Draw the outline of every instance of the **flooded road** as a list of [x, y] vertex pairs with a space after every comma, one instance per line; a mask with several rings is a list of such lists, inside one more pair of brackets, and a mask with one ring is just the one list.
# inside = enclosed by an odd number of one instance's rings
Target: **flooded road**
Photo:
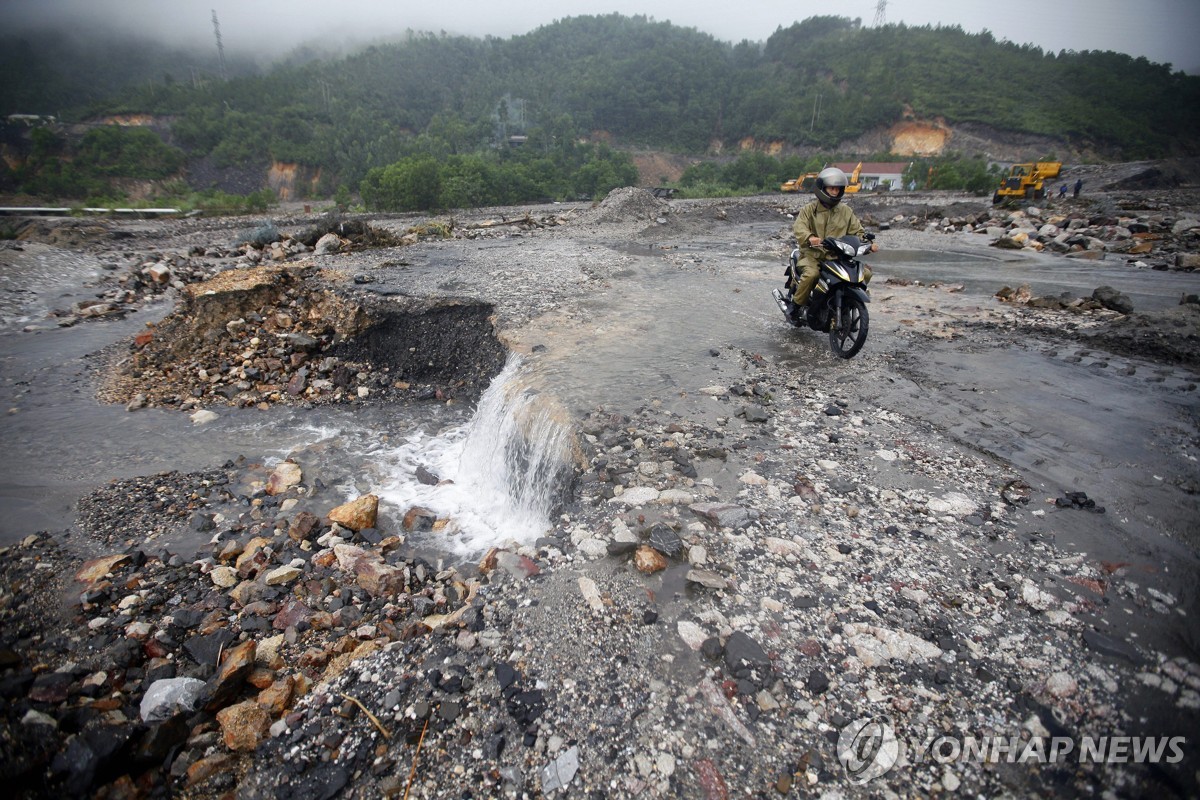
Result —
[[[1029, 283], [1036, 293], [1088, 294], [1097, 285], [1110, 284], [1131, 294], [1139, 308], [1169, 307], [1183, 291], [1196, 291], [1195, 275], [1129, 269], [1113, 262], [1078, 262], [1036, 254], [899, 250], [877, 254], [871, 336], [862, 355], [848, 362], [831, 357], [824, 334], [787, 327], [769, 295], [782, 278], [784, 244], [764, 246], [778, 226], [752, 223], [721, 237], [699, 237], [681, 244], [610, 242], [606, 258], [619, 262], [604, 280], [589, 284], [582, 299], [506, 335], [525, 356], [525, 380], [552, 396], [577, 420], [599, 406], [633, 410], [646, 401], [715, 420], [724, 411], [695, 401], [702, 388], [738, 381], [746, 353], [793, 366], [799, 379], [811, 369], [835, 374], [872, 400], [950, 432], [959, 441], [1024, 469], [1046, 494], [1081, 490], [1109, 508], [1099, 527], [1120, 527], [1116, 533], [1082, 544], [1155, 540], [1197, 543], [1200, 506], [1197, 502], [1197, 377], [1185, 371], [1083, 352], [1066, 344], [991, 338], [975, 333], [949, 340], [922, 340], [916, 350], [902, 322], [917, 309], [954, 316], [954, 306], [988, 306], [999, 287]], [[320, 442], [336, 442], [345, 459], [324, 480], [329, 485], [364, 483], [380, 444], [421, 428], [434, 436], [464, 423], [467, 409], [431, 410], [420, 420], [411, 410], [274, 409], [269, 411], [221, 409], [218, 422], [197, 428], [181, 413], [97, 405], [90, 395], [88, 353], [132, 335], [163, 307], [117, 321], [92, 323], [69, 329], [0, 335], [0, 358], [8, 412], [0, 436], [0, 446], [11, 455], [0, 467], [0, 541], [11, 541], [33, 530], [67, 528], [77, 496], [109, 479], [173, 469], [187, 471], [214, 466], [238, 455], [268, 461]], [[888, 288], [886, 278], [964, 284], [959, 294]]]

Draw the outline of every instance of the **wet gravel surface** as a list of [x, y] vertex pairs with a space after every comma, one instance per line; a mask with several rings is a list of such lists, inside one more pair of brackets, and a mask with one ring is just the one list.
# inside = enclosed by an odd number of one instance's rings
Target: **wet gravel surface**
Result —
[[[4, 551], [0, 593], [0, 763], [17, 796], [352, 797], [589, 797], [896, 796], [1194, 796], [1200, 783], [1195, 738], [1200, 711], [1195, 532], [1173, 528], [1167, 542], [1132, 544], [1118, 560], [1072, 544], [1088, 528], [1141, 530], [1147, 514], [1105, 507], [1106, 497], [1043, 483], [952, 422], [937, 424], [920, 412], [912, 353], [979, 352], [1020, 338], [1105, 345], [1123, 317], [1105, 309], [1065, 310], [966, 298], [951, 288], [895, 283], [874, 287], [878, 342], [856, 360], [798, 374], [793, 358], [733, 347], [713, 350], [714, 381], [588, 413], [575, 421], [580, 458], [570, 500], [536, 542], [506, 544], [466, 564], [416, 548], [439, 523], [419, 509], [392, 523], [322, 483], [311, 452], [270, 467], [235, 459], [195, 473], [171, 472], [105, 483], [81, 500], [78, 524], [70, 531], [32, 535]], [[624, 267], [611, 241], [672, 242], [730, 235], [738, 224], [769, 233], [738, 241], [746, 252], [783, 256], [788, 210], [770, 201], [668, 204], [628, 190], [596, 206], [497, 210], [457, 223], [461, 238], [430, 238], [383, 253], [295, 254], [345, 284], [492, 303], [501, 340], [548, 313], [586, 314], [589, 291]], [[1184, 409], [1195, 407], [1194, 355], [1162, 356], [1161, 391]], [[1159, 759], [1081, 755], [1099, 737], [1162, 737]], [[866, 720], [896, 738], [877, 761], [839, 752]], [[153, 543], [172, 524], [212, 539], [197, 552], [172, 552]], [[161, 250], [214, 238], [215, 224], [189, 220]], [[1195, 475], [1194, 415], [1190, 435], [1178, 443], [1172, 474]], [[948, 235], [922, 228], [892, 232], [914, 248]], [[427, 220], [374, 220], [399, 237]], [[151, 708], [143, 702], [170, 686], [186, 699]], [[1187, 508], [1192, 492], [1181, 482], [1162, 502]], [[987, 741], [991, 757], [957, 757], [972, 742]], [[192, 396], [189, 413], [230, 398]], [[371, 402], [348, 383], [343, 402]]]

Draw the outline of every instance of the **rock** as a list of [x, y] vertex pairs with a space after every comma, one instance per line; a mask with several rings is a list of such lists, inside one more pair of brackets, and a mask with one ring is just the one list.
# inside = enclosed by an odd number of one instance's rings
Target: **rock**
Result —
[[599, 592], [598, 587], [592, 579], [585, 577], [581, 577], [577, 580], [582, 595], [589, 606], [594, 613], [602, 613], [604, 610], [604, 604]]
[[656, 523], [651, 529], [649, 537], [649, 545], [669, 558], [678, 558], [683, 551], [683, 543], [678, 534], [670, 526], [663, 523]]
[[402, 527], [408, 531], [428, 531], [432, 530], [437, 518], [436, 514], [428, 508], [417, 506], [413, 506], [405, 514], [402, 520]]
[[254, 701], [250, 700], [227, 707], [217, 712], [216, 717], [222, 730], [224, 744], [231, 750], [242, 752], [254, 751], [267, 734], [270, 723], [270, 715]]
[[843, 632], [859, 659], [869, 668], [881, 666], [891, 660], [896, 660], [908, 663], [919, 663], [937, 658], [942, 655], [942, 650], [935, 645], [909, 633], [861, 623], [851, 623], [844, 626]]
[[143, 696], [139, 709], [139, 714], [142, 721], [151, 723], [164, 721], [180, 711], [191, 713], [194, 709], [195, 704], [205, 686], [205, 682], [196, 678], [180, 677], [161, 679], [153, 682]]
[[212, 411], [204, 409], [200, 409], [189, 416], [193, 425], [203, 425], [208, 424], [218, 419], [219, 415]]
[[644, 545], [639, 547], [634, 554], [633, 563], [636, 569], [646, 574], [651, 574], [663, 570], [668, 566], [668, 562], [665, 556], [653, 547]]
[[353, 570], [357, 584], [373, 596], [378, 597], [392, 596], [402, 593], [407, 589], [408, 581], [408, 576], [403, 568], [385, 563], [377, 557], [361, 559], [355, 563]]
[[1094, 290], [1092, 298], [1098, 302], [1105, 308], [1127, 315], [1132, 313], [1134, 309], [1132, 300], [1125, 294], [1109, 286], [1101, 286]]
[[1025, 240], [1007, 236], [1003, 236], [990, 244], [991, 246], [1003, 249], [1019, 250], [1024, 249], [1025, 244]]
[[227, 705], [241, 690], [254, 665], [256, 642], [250, 639], [227, 651], [216, 674], [207, 683], [202, 697], [205, 710], [211, 713]]
[[202, 634], [191, 637], [183, 645], [184, 650], [197, 664], [206, 665], [216, 665], [218, 656], [222, 651], [234, 638], [234, 634], [226, 628], [221, 628], [209, 634]]
[[118, 554], [92, 559], [84, 563], [75, 574], [76, 581], [90, 585], [106, 578], [115, 569], [128, 563], [132, 560], [131, 556], [124, 554]]
[[1200, 269], [1200, 253], [1181, 253], [1175, 254], [1175, 264], [1176, 268], [1185, 269]]
[[267, 573], [264, 577], [264, 581], [267, 586], [271, 586], [284, 585], [293, 581], [302, 575], [302, 570], [289, 566], [283, 566]]
[[805, 684], [807, 689], [814, 694], [821, 694], [828, 690], [831, 683], [829, 678], [825, 673], [818, 669], [813, 669], [808, 676]]
[[1200, 228], [1200, 219], [1192, 217], [1183, 217], [1174, 223], [1171, 230], [1172, 234], [1176, 236], [1195, 229]]
[[736, 505], [721, 503], [700, 503], [689, 506], [690, 510], [704, 521], [718, 528], [741, 528], [750, 523], [750, 514], [746, 509]]
[[1105, 260], [1106, 256], [1106, 252], [1102, 250], [1090, 250], [1085, 250], [1067, 253], [1064, 257], [1069, 258], [1083, 260]]
[[1053, 674], [1046, 680], [1045, 686], [1048, 693], [1055, 697], [1060, 699], [1072, 696], [1076, 693], [1078, 686], [1076, 679], [1068, 673], [1060, 671]]
[[268, 479], [266, 487], [266, 493], [273, 496], [283, 493], [300, 483], [302, 478], [301, 466], [291, 461], [284, 461], [277, 465]]
[[[357, 531], [375, 527], [378, 505], [378, 496], [371, 494], [359, 497], [355, 500], [332, 509], [328, 515], [329, 519], [351, 530]], [[407, 522], [408, 515], [404, 518]]]
[[342, 244], [340, 237], [333, 233], [327, 233], [319, 238], [314, 247], [314, 254], [319, 256], [336, 253], [341, 250]]
[[526, 556], [503, 550], [495, 550], [489, 552], [484, 558], [480, 565], [480, 570], [484, 572], [496, 568], [500, 568], [513, 577], [519, 579], [527, 579], [540, 574], [541, 570], [533, 560]]
[[1035, 610], [1043, 612], [1058, 605], [1057, 599], [1052, 595], [1043, 591], [1032, 582], [1027, 581], [1022, 584], [1021, 591], [1021, 597], [1024, 602]]
[[218, 587], [224, 589], [228, 589], [235, 586], [239, 583], [240, 579], [236, 569], [232, 567], [223, 565], [216, 567], [209, 573], [209, 577], [213, 584]]
[[726, 640], [724, 648], [724, 657], [726, 665], [732, 674], [737, 675], [740, 670], [747, 669], [757, 672], [759, 681], [765, 681], [771, 670], [770, 660], [765, 651], [759, 643], [742, 631], [734, 631]]
[[698, 651], [704, 643], [708, 637], [700, 626], [693, 622], [685, 620], [680, 620], [677, 624], [677, 631], [685, 643], [694, 651]]
[[213, 777], [229, 770], [233, 766], [234, 757], [227, 753], [219, 753], [200, 759], [188, 767], [186, 773], [186, 787], [190, 788], [203, 783]]
[[289, 538], [298, 542], [312, 539], [319, 530], [320, 526], [320, 519], [313, 513], [306, 511], [302, 511], [295, 516], [289, 524], [288, 533]]
[[719, 590], [723, 590], [729, 587], [728, 581], [716, 573], [709, 570], [693, 568], [689, 570], [686, 574], [685, 578], [688, 582], [697, 584], [710, 589]]
[[927, 508], [932, 513], [942, 515], [948, 515], [956, 517], [963, 517], [975, 512], [977, 508], [975, 501], [961, 493], [950, 492], [939, 498], [934, 498], [928, 501]]
[[760, 423], [767, 422], [770, 417], [766, 409], [758, 405], [749, 405], [743, 408], [741, 414], [747, 422], [755, 422]]
[[289, 675], [282, 679], [274, 682], [257, 695], [255, 702], [273, 717], [277, 717], [283, 713], [291, 703], [295, 688], [295, 679]]
[[545, 766], [541, 772], [541, 782], [542, 792], [548, 795], [555, 790], [566, 787], [576, 775], [579, 767], [579, 752], [577, 746], [572, 746], [556, 759]]
[[617, 495], [609, 500], [609, 503], [633, 507], [642, 506], [657, 501], [659, 497], [660, 492], [652, 487], [644, 487], [641, 486], [628, 489], [621, 494]]
[[313, 616], [313, 612], [306, 604], [299, 600], [293, 600], [285, 604], [272, 620], [271, 624], [273, 629], [284, 631], [296, 627], [302, 623], [307, 623]]
[[28, 698], [33, 701], [53, 705], [64, 703], [68, 698], [74, 679], [69, 672], [48, 672], [37, 676], [29, 690]]
[[435, 486], [440, 482], [440, 478], [423, 466], [418, 466], [415, 472], [418, 482], [424, 485]]

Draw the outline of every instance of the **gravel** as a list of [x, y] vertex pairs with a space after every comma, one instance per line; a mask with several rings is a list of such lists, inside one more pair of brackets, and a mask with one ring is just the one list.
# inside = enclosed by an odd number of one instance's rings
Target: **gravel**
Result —
[[[310, 501], [282, 464], [274, 481], [235, 460], [208, 471], [118, 480], [81, 499], [78, 527], [67, 538], [36, 534], [0, 553], [0, 760], [18, 797], [133, 791], [201, 797], [705, 797], [754, 796], [901, 797], [961, 792], [976, 796], [1193, 796], [1198, 784], [1193, 736], [1200, 710], [1200, 665], [1186, 651], [1125, 633], [1141, 624], [1186, 620], [1187, 601], [1163, 591], [1130, 565], [1098, 562], [1056, 546], [1053, 531], [1060, 516], [1102, 513], [1088, 497], [1038, 497], [1008, 465], [894, 408], [867, 401], [857, 382], [886, 379], [886, 363], [855, 373], [805, 375], [749, 351], [715, 353], [738, 377], [664, 403], [597, 409], [577, 423], [581, 456], [569, 501], [536, 543], [497, 548], [471, 564], [432, 559], [408, 547], [409, 530], [334, 523], [345, 511]], [[590, 286], [622, 267], [602, 241], [686, 239], [732, 217], [778, 231], [746, 244], [748, 251], [783, 254], [788, 220], [777, 199], [666, 203], [641, 190], [620, 190], [596, 206], [486, 210], [382, 262], [366, 253], [294, 254], [337, 290], [379, 282], [414, 297], [449, 294], [491, 304], [499, 337], [552, 310], [577, 310]], [[1079, 760], [1085, 738], [1186, 735], [1181, 759], [1159, 764]], [[898, 741], [883, 777], [856, 784], [841, 739], [885, 725]], [[144, 720], [140, 704], [155, 681], [188, 677], [206, 682], [193, 711]], [[1059, 319], [1072, 311], [1002, 307], [978, 315], [978, 335]], [[213, 540], [194, 554], [156, 549], [155, 530], [185, 519]], [[946, 758], [971, 737], [1009, 745], [991, 760]], [[214, 223], [187, 221], [174, 234], [191, 248], [214, 235]], [[1075, 751], [1046, 765], [1024, 750], [1062, 740]], [[428, 224], [415, 217], [370, 222], [400, 238]], [[255, 268], [224, 256], [195, 275]], [[1087, 312], [1088, 325], [1115, 331], [1116, 312]], [[922, 229], [888, 234], [915, 243], [946, 234]], [[80, 573], [82, 554], [112, 557]], [[514, 238], [525, 255], [520, 269], [508, 262]], [[299, 319], [311, 295], [291, 295]], [[361, 372], [379, 374], [383, 366], [363, 358]], [[187, 408], [222, 401], [194, 395]]]

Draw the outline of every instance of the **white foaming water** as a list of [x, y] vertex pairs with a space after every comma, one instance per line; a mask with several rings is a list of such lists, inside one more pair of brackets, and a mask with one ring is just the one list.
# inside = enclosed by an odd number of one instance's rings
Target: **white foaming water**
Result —
[[[377, 492], [382, 502], [394, 507], [399, 516], [415, 505], [427, 508], [449, 522], [445, 529], [428, 535], [429, 543], [462, 555], [472, 555], [508, 542], [529, 543], [550, 529], [550, 517], [573, 453], [573, 435], [557, 405], [526, 383], [519, 358], [513, 356], [482, 396], [471, 421], [433, 436], [419, 432], [412, 435], [399, 447], [376, 455], [391, 466], [392, 481]], [[442, 480], [436, 487], [423, 484], [416, 479], [417, 468], [423, 466]]]

